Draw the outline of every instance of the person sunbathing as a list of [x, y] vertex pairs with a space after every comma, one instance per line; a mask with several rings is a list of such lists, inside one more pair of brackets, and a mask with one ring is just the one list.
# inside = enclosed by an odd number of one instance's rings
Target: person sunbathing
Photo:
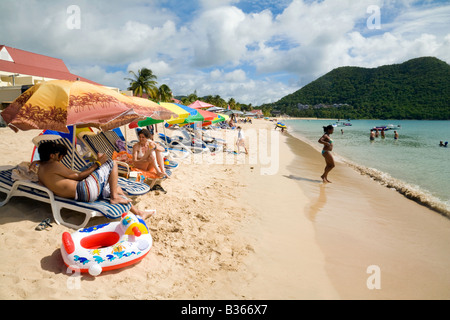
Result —
[[150, 132], [146, 129], [142, 129], [138, 135], [140, 141], [133, 146], [133, 153], [132, 157], [134, 166], [138, 169], [145, 171], [149, 171], [155, 167], [158, 177], [162, 178], [164, 177], [169, 178], [165, 170], [164, 162], [164, 158], [162, 152], [164, 152], [164, 148], [153, 141], [149, 140], [151, 136]]
[[[67, 168], [60, 162], [67, 154], [67, 147], [50, 141], [42, 143], [38, 149], [40, 159], [38, 173], [39, 182], [58, 196], [83, 202], [92, 202], [101, 199], [109, 199], [111, 204], [127, 204], [132, 201], [125, 196], [123, 191], [118, 184], [118, 170], [116, 162], [108, 159], [105, 154], [99, 154], [97, 161], [87, 169], [79, 173]], [[141, 216], [144, 219], [154, 214], [155, 210], [140, 210], [132, 204], [130, 211], [134, 214]], [[35, 161], [32, 165], [37, 163]]]

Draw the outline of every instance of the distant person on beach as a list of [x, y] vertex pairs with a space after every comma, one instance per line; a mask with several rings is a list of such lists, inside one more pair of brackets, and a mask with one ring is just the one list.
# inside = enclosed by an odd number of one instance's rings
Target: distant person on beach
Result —
[[[38, 149], [40, 160], [32, 163], [39, 163], [38, 176], [40, 183], [49, 189], [57, 196], [82, 202], [92, 202], [101, 199], [109, 199], [110, 204], [126, 204], [132, 201], [125, 196], [123, 191], [118, 184], [118, 170], [116, 162], [108, 159], [105, 154], [98, 154], [98, 160], [87, 169], [78, 173], [64, 166], [61, 161], [67, 154], [67, 147], [63, 145], [51, 141], [42, 143]], [[135, 214], [140, 216], [145, 219], [151, 215], [151, 211], [141, 211], [132, 205], [130, 211]]]
[[324, 135], [318, 140], [319, 143], [324, 145], [322, 152], [323, 157], [325, 158], [326, 166], [323, 174], [321, 177], [324, 183], [330, 183], [332, 182], [328, 180], [328, 174], [335, 166], [334, 159], [331, 153], [333, 149], [333, 141], [330, 137], [330, 136], [334, 131], [334, 126], [330, 125], [326, 127], [323, 127], [324, 131]]
[[381, 130], [381, 138], [384, 139], [385, 137], [385, 130], [383, 127]]
[[397, 140], [398, 140], [399, 136], [397, 131], [394, 131], [394, 139]]
[[245, 144], [245, 136], [243, 132], [242, 133], [242, 129], [239, 125], [237, 128], [238, 132], [238, 137], [236, 143], [237, 149], [237, 153], [240, 153], [240, 146], [244, 147], [246, 155], [247, 153], [248, 155], [248, 151]]

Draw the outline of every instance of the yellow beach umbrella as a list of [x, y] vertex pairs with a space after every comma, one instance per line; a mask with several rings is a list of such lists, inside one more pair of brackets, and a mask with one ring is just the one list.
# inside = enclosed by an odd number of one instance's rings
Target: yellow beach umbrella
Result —
[[159, 104], [164, 107], [176, 114], [178, 115], [173, 117], [169, 119], [167, 119], [167, 122], [171, 124], [183, 123], [187, 117], [188, 118], [190, 115], [190, 113], [181, 107], [174, 103], [160, 102]]
[[224, 118], [225, 120], [223, 121], [228, 121], [230, 117], [229, 115], [219, 113], [218, 115]]

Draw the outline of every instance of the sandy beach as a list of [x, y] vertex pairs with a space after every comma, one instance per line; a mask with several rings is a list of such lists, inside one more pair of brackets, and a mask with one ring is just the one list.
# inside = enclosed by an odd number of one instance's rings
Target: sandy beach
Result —
[[[14, 198], [0, 209], [0, 299], [149, 299], [154, 300], [207, 299], [246, 300], [353, 299], [450, 299], [450, 220], [361, 175], [341, 162], [330, 174], [333, 184], [323, 184], [319, 178], [323, 170], [324, 160], [318, 151], [287, 133], [274, 132], [272, 122], [256, 120], [251, 124], [242, 124], [248, 138], [250, 155], [226, 156], [227, 161], [217, 161], [222, 154], [210, 155], [200, 161], [183, 160], [171, 178], [162, 184], [167, 193], [154, 191], [133, 200], [139, 209], [157, 209], [157, 214], [147, 220], [154, 243], [149, 255], [138, 264], [94, 278], [88, 275], [79, 276], [68, 273], [60, 255], [61, 233], [72, 230], [53, 223], [53, 227], [43, 231], [33, 230], [39, 222], [51, 216], [50, 205], [23, 198]], [[0, 166], [17, 164], [23, 161], [30, 161], [33, 145], [31, 141], [39, 132], [33, 131], [14, 133], [10, 128], [0, 128]], [[103, 217], [90, 220], [89, 226], [107, 222]], [[134, 132], [130, 130], [127, 134], [134, 139]]]

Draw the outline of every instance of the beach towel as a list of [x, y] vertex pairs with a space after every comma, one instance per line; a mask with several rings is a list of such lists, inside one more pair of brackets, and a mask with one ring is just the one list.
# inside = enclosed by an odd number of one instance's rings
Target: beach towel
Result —
[[133, 180], [135, 179], [139, 182], [144, 182], [146, 178], [147, 179], [153, 180], [157, 179], [161, 179], [158, 177], [157, 172], [155, 168], [153, 168], [149, 171], [146, 171], [138, 169], [133, 166], [132, 155], [124, 151], [120, 151], [122, 152], [114, 152], [112, 158], [114, 160], [125, 162], [130, 165], [130, 171], [139, 173], [138, 174], [136, 178], [134, 174], [133, 176]]
[[30, 164], [30, 162], [21, 162], [16, 168], [12, 170], [11, 179], [14, 181], [28, 181], [37, 182], [39, 181], [37, 171], [37, 166], [33, 166], [32, 170], [29, 168]]

